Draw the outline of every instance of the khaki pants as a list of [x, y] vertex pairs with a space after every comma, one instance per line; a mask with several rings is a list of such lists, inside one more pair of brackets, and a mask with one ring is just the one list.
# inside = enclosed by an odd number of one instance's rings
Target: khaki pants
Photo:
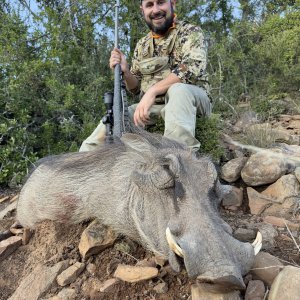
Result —
[[[210, 100], [206, 93], [206, 91], [202, 88], [192, 85], [180, 83], [176, 83], [169, 88], [165, 98], [167, 104], [159, 105], [153, 105], [150, 110], [151, 124], [155, 124], [157, 118], [161, 115], [165, 122], [165, 127], [164, 136], [177, 141], [186, 145], [194, 151], [197, 151], [200, 147], [200, 142], [195, 137], [196, 115], [209, 116], [211, 113], [212, 108]], [[105, 126], [101, 121], [100, 123], [94, 131], [82, 144], [79, 151], [88, 151], [92, 150], [104, 140], [106, 131]], [[133, 117], [137, 104], [135, 104], [129, 107], [129, 114], [131, 118]]]

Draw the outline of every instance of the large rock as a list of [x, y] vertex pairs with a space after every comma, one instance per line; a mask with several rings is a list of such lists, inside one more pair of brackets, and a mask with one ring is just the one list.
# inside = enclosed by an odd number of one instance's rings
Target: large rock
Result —
[[299, 230], [300, 228], [300, 224], [298, 221], [297, 223], [286, 220], [285, 219], [281, 217], [271, 216], [265, 216], [263, 219], [264, 222], [267, 223], [272, 224], [272, 225], [285, 228], [287, 225], [289, 229], [294, 230]]
[[219, 293], [216, 291], [211, 290], [208, 288], [206, 288], [206, 285], [199, 284], [195, 284], [191, 286], [191, 288], [192, 300], [240, 300], [240, 293], [239, 291], [235, 291], [227, 293]]
[[247, 192], [249, 201], [250, 210], [252, 214], [260, 214], [272, 216], [282, 217], [288, 219], [292, 218], [293, 213], [298, 204], [298, 196], [300, 193], [300, 185], [298, 181], [294, 175], [290, 174], [283, 176], [274, 183], [264, 190], [263, 192], [259, 193], [250, 187], [247, 188]]
[[231, 160], [224, 165], [223, 166], [221, 170], [221, 178], [230, 183], [234, 182], [239, 179], [241, 175], [241, 171], [245, 165], [248, 159], [249, 158], [243, 157], [239, 157], [241, 158], [236, 158]]
[[255, 215], [263, 213], [267, 207], [270, 207], [273, 203], [273, 199], [267, 196], [261, 194], [251, 187], [247, 187], [247, 192], [249, 203], [250, 212]]
[[268, 299], [271, 300], [293, 300], [300, 299], [300, 268], [295, 267], [291, 266], [286, 266], [279, 274], [274, 281], [271, 287]]
[[263, 282], [259, 280], [250, 280], [250, 281], [248, 284], [245, 295], [245, 300], [263, 299], [265, 295], [265, 287]]
[[58, 263], [52, 267], [48, 267], [44, 265], [40, 265], [33, 270], [28, 276], [24, 278], [19, 286], [12, 296], [8, 300], [37, 300], [41, 298], [45, 294], [46, 294], [55, 283], [57, 275], [59, 275], [63, 270], [67, 268], [68, 264], [66, 260]]
[[119, 264], [114, 274], [114, 277], [127, 282], [131, 282], [132, 283], [150, 279], [157, 277], [158, 273], [158, 269], [153, 267], [143, 267], [135, 266], [125, 265]]
[[102, 224], [97, 220], [95, 220], [86, 228], [82, 234], [81, 239], [79, 245], [79, 249], [80, 253], [85, 260], [92, 255], [97, 254], [109, 247], [113, 245], [117, 237], [115, 233], [110, 229]]
[[232, 206], [239, 207], [242, 205], [243, 199], [243, 190], [242, 188], [238, 188], [234, 186], [232, 186], [230, 191], [224, 195], [223, 199], [222, 200], [222, 205], [226, 207]]
[[271, 286], [275, 278], [279, 273], [283, 267], [283, 264], [275, 257], [268, 253], [264, 252], [261, 252], [256, 255], [254, 263], [252, 269], [251, 267], [251, 272], [253, 275], [253, 277], [261, 280], [267, 284], [269, 286]]
[[287, 172], [288, 168], [287, 164], [283, 158], [277, 156], [271, 152], [264, 151], [252, 155], [248, 160], [241, 172], [241, 176], [243, 180], [247, 185], [252, 186], [258, 186], [275, 182], [277, 180]]
[[295, 175], [291, 174], [287, 174], [289, 175], [285, 175], [280, 178], [274, 183], [272, 185], [268, 186], [268, 188], [261, 193], [264, 195], [272, 198], [277, 202], [282, 203], [289, 198], [293, 197], [294, 198], [298, 198], [300, 194], [300, 184]]

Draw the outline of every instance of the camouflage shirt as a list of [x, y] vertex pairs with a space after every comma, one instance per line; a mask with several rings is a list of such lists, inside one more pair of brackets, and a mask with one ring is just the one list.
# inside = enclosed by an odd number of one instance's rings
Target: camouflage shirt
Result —
[[[191, 84], [203, 87], [208, 91], [208, 77], [206, 73], [207, 57], [207, 53], [203, 33], [200, 27], [183, 22], [178, 22], [176, 25], [176, 29], [171, 29], [165, 36], [157, 38], [153, 38], [151, 32], [146, 36], [139, 40], [136, 46], [133, 57], [131, 69], [131, 73], [141, 82], [143, 78], [140, 68], [140, 63], [145, 59], [151, 57], [158, 57], [167, 55], [169, 58], [169, 64], [171, 72], [177, 75], [183, 83]], [[166, 50], [172, 41], [169, 37], [170, 35], [174, 34], [173, 30], [177, 30], [173, 45], [170, 53], [166, 53]], [[130, 91], [136, 94], [140, 91], [140, 84], [137, 89]]]

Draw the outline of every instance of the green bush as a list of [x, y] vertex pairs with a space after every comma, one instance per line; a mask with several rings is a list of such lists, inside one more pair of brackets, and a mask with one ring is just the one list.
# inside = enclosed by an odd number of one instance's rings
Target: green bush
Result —
[[[197, 117], [195, 135], [196, 138], [200, 141], [201, 145], [200, 149], [200, 153], [210, 155], [215, 161], [219, 161], [223, 153], [223, 149], [220, 145], [219, 140], [221, 129], [221, 123], [218, 115], [212, 113], [211, 117]], [[162, 118], [159, 118], [158, 122], [153, 126], [152, 125], [149, 129], [150, 132], [154, 132], [162, 134], [164, 133], [164, 122]]]
[[220, 162], [219, 161], [225, 150], [221, 147], [219, 137], [220, 139], [221, 127], [221, 123], [219, 115], [213, 114], [209, 117], [198, 117], [196, 124], [196, 132], [195, 137], [201, 142], [200, 152], [205, 154], [209, 154], [216, 162]]

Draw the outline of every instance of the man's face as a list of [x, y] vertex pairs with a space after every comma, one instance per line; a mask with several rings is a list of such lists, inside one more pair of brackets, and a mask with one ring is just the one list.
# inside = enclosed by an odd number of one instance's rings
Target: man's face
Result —
[[142, 2], [141, 9], [145, 20], [148, 26], [152, 32], [162, 35], [166, 33], [173, 23], [174, 16], [174, 12], [175, 0], [143, 0]]

